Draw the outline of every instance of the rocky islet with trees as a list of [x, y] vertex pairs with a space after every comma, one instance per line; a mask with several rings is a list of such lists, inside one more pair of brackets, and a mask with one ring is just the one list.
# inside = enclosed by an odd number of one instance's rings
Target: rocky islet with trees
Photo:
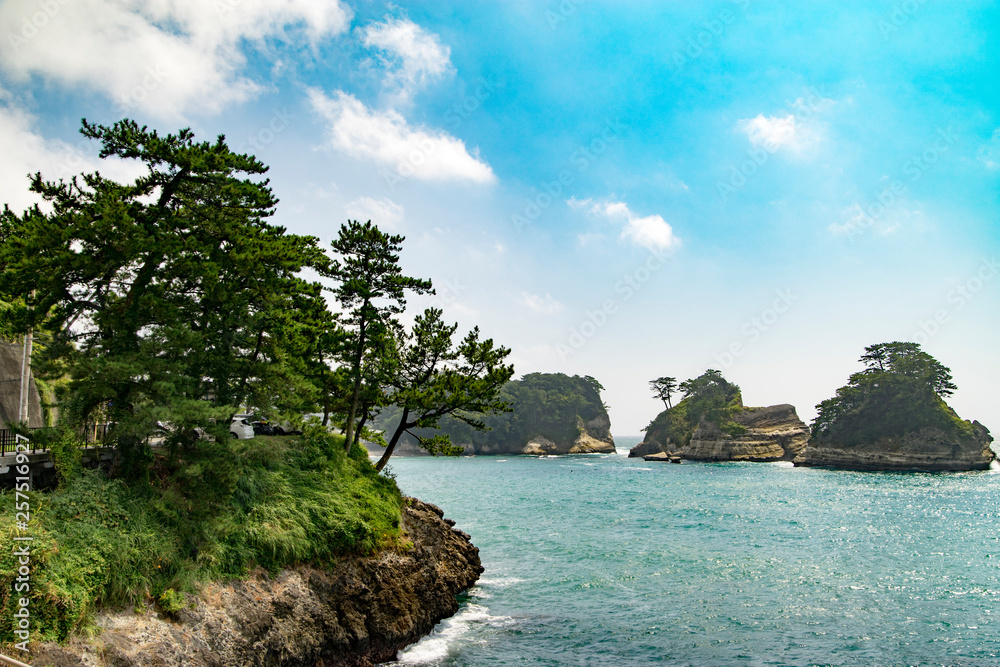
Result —
[[[793, 406], [785, 404], [761, 408], [744, 407], [739, 388], [725, 380], [716, 369], [679, 385], [683, 399], [657, 416], [645, 430], [644, 441], [631, 450], [630, 456], [666, 455], [670, 457], [712, 461], [791, 461], [797, 466], [827, 467], [857, 470], [956, 471], [987, 469], [995, 458], [988, 429], [976, 421], [963, 421], [944, 400], [956, 390], [950, 370], [921, 349], [918, 343], [894, 342], [869, 345], [859, 360], [866, 368], [850, 376], [848, 384], [817, 406], [817, 416], [809, 429], [798, 417]], [[663, 398], [664, 381], [674, 378], [660, 378], [651, 382], [656, 397]]]

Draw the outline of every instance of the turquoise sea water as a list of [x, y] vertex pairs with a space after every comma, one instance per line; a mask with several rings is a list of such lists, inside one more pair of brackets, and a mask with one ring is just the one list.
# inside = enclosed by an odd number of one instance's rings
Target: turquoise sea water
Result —
[[649, 464], [620, 454], [558, 457], [395, 458], [390, 465], [404, 492], [439, 505], [478, 545], [486, 571], [478, 585], [463, 598], [461, 612], [439, 625], [434, 634], [400, 654], [399, 663], [451, 666], [556, 665], [1000, 665], [1000, 471], [950, 474], [859, 473], [794, 468], [787, 464]]

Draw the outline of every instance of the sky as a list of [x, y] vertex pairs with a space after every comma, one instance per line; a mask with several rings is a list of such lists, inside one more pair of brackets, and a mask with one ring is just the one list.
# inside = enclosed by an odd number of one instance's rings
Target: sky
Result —
[[273, 221], [294, 233], [318, 236], [326, 246], [347, 219], [371, 220], [384, 230], [406, 236], [400, 260], [407, 274], [433, 280], [437, 295], [409, 299], [407, 318], [429, 306], [442, 307], [446, 318], [510, 348], [516, 373], [559, 372], [597, 377], [617, 435], [637, 435], [662, 408], [647, 384], [661, 375], [688, 380], [713, 367], [742, 388], [745, 405], [793, 404], [808, 423], [817, 405], [845, 384], [866, 344], [913, 340], [952, 370], [958, 390], [950, 401], [961, 416], [1000, 431], [1000, 84], [1000, 2], [918, 0], [788, 3], [775, 1], [663, 2], [576, 0], [437, 3], [311, 0], [4, 0], [0, 3], [0, 200], [19, 210], [33, 204], [27, 173], [58, 179], [94, 170], [123, 179], [136, 175], [134, 164], [102, 163], [93, 144], [79, 136], [80, 120], [109, 124], [128, 116], [165, 134], [189, 127], [201, 141], [225, 135], [230, 147], [263, 160], [279, 204]]

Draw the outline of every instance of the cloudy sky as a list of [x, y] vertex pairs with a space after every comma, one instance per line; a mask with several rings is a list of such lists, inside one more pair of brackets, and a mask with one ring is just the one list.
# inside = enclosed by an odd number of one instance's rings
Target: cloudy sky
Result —
[[[18, 209], [31, 204], [25, 174], [38, 170], [54, 179], [97, 168], [96, 150], [78, 135], [81, 118], [106, 124], [128, 116], [166, 133], [190, 126], [201, 140], [225, 134], [230, 145], [264, 160], [280, 202], [276, 222], [328, 242], [347, 218], [368, 220], [407, 237], [402, 261], [409, 274], [433, 279], [438, 296], [410, 304], [443, 306], [447, 317], [509, 346], [519, 374], [541, 370], [593, 375], [603, 384], [616, 435], [637, 434], [660, 410], [646, 383], [663, 374], [685, 379], [715, 367], [742, 387], [746, 404], [794, 403], [804, 420], [854, 372], [865, 344], [914, 339], [953, 371], [959, 389], [952, 402], [960, 414], [1000, 431], [1000, 219], [1000, 2], [914, 0], [802, 3], [801, 10], [776, 1], [661, 2], [577, 0], [411, 3], [280, 0], [4, 0], [0, 5], [0, 199]], [[129, 165], [101, 165], [104, 173], [129, 175]]]

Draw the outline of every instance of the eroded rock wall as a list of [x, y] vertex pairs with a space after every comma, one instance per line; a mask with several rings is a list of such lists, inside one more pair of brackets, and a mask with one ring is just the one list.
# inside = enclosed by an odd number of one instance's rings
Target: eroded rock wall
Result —
[[873, 442], [850, 446], [846, 446], [836, 442], [813, 438], [805, 449], [794, 461], [795, 466], [828, 467], [855, 470], [888, 471], [962, 471], [987, 469], [996, 456], [989, 444], [994, 440], [988, 429], [978, 422], [973, 421], [974, 435], [970, 438], [962, 438], [937, 428], [927, 428], [899, 437], [883, 438]]
[[191, 597], [193, 608], [181, 610], [172, 619], [152, 612], [137, 614], [131, 611], [101, 614], [96, 621], [103, 632], [88, 644], [78, 639], [62, 647], [52, 644], [37, 646], [31, 664], [65, 667], [114, 665], [118, 667], [177, 667], [188, 666], [237, 667], [322, 667], [370, 665], [394, 659], [397, 651], [425, 636], [439, 621], [457, 612], [456, 595], [472, 586], [483, 570], [478, 553], [466, 534], [454, 529], [438, 507], [409, 498], [402, 512], [402, 526], [413, 547], [405, 551], [387, 551], [372, 557], [349, 557], [327, 572], [304, 566], [284, 571], [274, 578], [261, 571], [245, 580], [209, 585], [196, 597]]
[[630, 451], [629, 457], [639, 457], [662, 453], [674, 454], [689, 460], [724, 461], [790, 461], [804, 449], [809, 437], [809, 429], [797, 414], [794, 406], [787, 404], [766, 407], [746, 408], [734, 415], [733, 421], [746, 429], [742, 435], [732, 435], [725, 433], [715, 423], [702, 421], [695, 430], [688, 445], [682, 446], [671, 441], [662, 442], [656, 438], [656, 434], [647, 433], [646, 439]]

